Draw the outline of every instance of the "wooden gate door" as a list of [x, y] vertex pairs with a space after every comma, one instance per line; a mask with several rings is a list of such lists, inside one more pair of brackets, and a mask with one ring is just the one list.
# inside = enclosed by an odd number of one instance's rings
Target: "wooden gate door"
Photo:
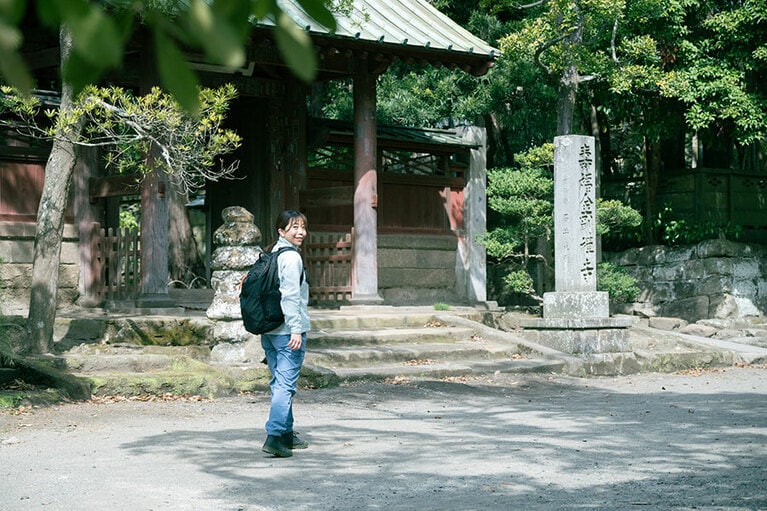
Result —
[[92, 240], [93, 270], [94, 281], [93, 293], [98, 301], [113, 304], [117, 302], [134, 302], [140, 292], [140, 236], [138, 230], [103, 228], [96, 222], [93, 226]]
[[351, 300], [353, 272], [354, 229], [350, 233], [342, 234], [334, 233], [310, 232], [308, 241], [304, 247], [307, 276], [310, 286], [310, 301], [312, 305], [336, 307]]

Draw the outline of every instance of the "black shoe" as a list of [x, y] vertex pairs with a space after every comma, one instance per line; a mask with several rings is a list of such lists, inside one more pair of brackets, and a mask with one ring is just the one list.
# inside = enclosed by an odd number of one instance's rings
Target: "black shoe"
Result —
[[309, 445], [308, 441], [303, 440], [299, 438], [297, 432], [290, 432], [282, 434], [281, 439], [283, 444], [290, 449], [306, 449]]
[[292, 453], [290, 449], [283, 442], [282, 437], [273, 435], [268, 435], [266, 440], [262, 447], [262, 451], [273, 455], [279, 457], [291, 457]]

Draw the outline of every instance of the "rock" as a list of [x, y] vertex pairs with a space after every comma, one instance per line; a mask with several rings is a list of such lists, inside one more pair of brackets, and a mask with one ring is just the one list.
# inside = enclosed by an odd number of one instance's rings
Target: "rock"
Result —
[[709, 338], [714, 336], [718, 332], [717, 328], [697, 323], [687, 325], [679, 330], [681, 334], [682, 333], [701, 337], [705, 337]]
[[678, 330], [683, 327], [687, 325], [686, 321], [680, 318], [670, 317], [650, 317], [648, 323], [651, 328], [655, 328], [661, 330], [668, 330], [666, 331]]
[[713, 337], [717, 339], [725, 340], [734, 339], [739, 337], [743, 337], [743, 332], [738, 330], [730, 329], [726, 329], [719, 330], [715, 333]]

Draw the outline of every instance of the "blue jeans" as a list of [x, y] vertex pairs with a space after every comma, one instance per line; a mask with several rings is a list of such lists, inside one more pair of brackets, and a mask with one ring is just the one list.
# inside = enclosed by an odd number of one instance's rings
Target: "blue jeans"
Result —
[[297, 383], [302, 365], [304, 360], [306, 343], [306, 333], [302, 337], [301, 349], [293, 350], [287, 346], [291, 336], [287, 334], [270, 335], [266, 334], [261, 334], [261, 343], [266, 355], [267, 363], [272, 376], [270, 381], [271, 397], [271, 403], [268, 421], [264, 424], [268, 435], [280, 436], [293, 431], [293, 424], [292, 401], [297, 389]]

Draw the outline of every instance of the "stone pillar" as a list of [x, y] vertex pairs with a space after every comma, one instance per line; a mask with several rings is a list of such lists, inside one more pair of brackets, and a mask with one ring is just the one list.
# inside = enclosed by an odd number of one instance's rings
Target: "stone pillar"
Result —
[[215, 321], [213, 331], [214, 341], [218, 344], [212, 349], [211, 361], [230, 364], [256, 362], [262, 355], [258, 336], [252, 335], [246, 331], [242, 322], [239, 301], [239, 285], [242, 278], [257, 259], [262, 251], [260, 244], [262, 236], [260, 230], [254, 223], [254, 215], [244, 208], [237, 206], [224, 208], [222, 213], [223, 223], [213, 234], [213, 243], [215, 247], [211, 259], [211, 285], [214, 291], [213, 301], [205, 313], [208, 318]]
[[544, 318], [609, 318], [609, 298], [607, 292], [596, 292], [596, 189], [594, 147], [594, 137], [570, 135], [555, 137], [554, 207], [555, 273], [555, 293], [544, 293]]
[[568, 135], [555, 138], [554, 168], [555, 272], [555, 291], [543, 294], [543, 319], [524, 321], [522, 327], [538, 331], [538, 341], [560, 351], [578, 354], [630, 351], [630, 344], [626, 329], [631, 323], [629, 319], [614, 319], [609, 317], [609, 293], [596, 291], [597, 240], [596, 235], [596, 179], [594, 138], [588, 136]]

